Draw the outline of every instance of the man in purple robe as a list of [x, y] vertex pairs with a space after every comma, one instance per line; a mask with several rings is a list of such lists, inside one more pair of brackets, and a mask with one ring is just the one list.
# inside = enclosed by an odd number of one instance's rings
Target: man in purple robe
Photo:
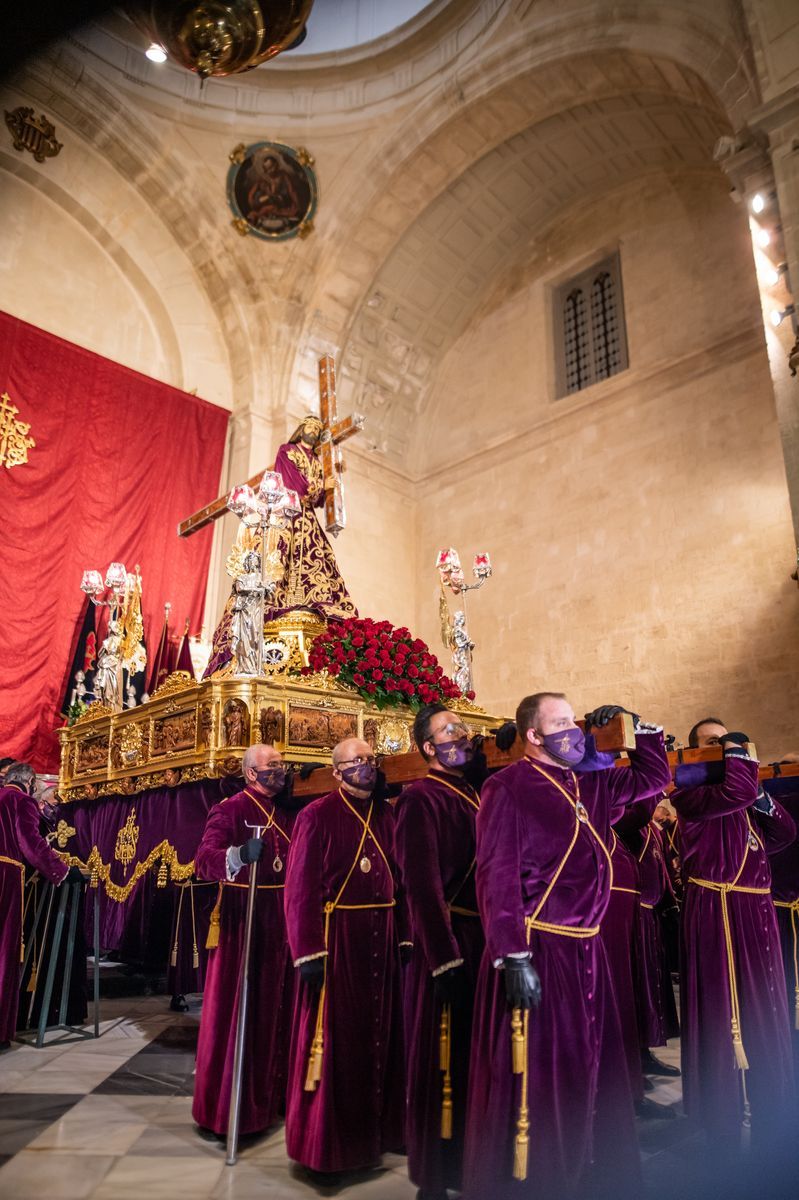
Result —
[[689, 735], [689, 746], [722, 745], [724, 753], [722, 781], [676, 789], [670, 798], [678, 813], [684, 890], [681, 984], [682, 1056], [684, 1102], [687, 1113], [702, 1125], [721, 1153], [733, 1152], [739, 1144], [742, 1124], [751, 1122], [753, 1143], [769, 1146], [780, 1137], [795, 1098], [788, 1015], [768, 856], [789, 844], [795, 835], [794, 824], [783, 808], [759, 790], [758, 763], [746, 754], [747, 735], [730, 732], [714, 717], [698, 722]]
[[655, 1117], [663, 1115], [660, 1107], [644, 1096], [644, 1080], [640, 1057], [637, 994], [636, 990], [640, 884], [636, 859], [612, 829], [610, 852], [613, 880], [606, 910], [601, 920], [600, 934], [607, 957], [619, 1014], [625, 1055], [629, 1073], [632, 1093], [637, 1115], [644, 1117]]
[[286, 918], [292, 957], [301, 977], [291, 1037], [285, 1140], [289, 1157], [304, 1166], [312, 1176], [324, 1175], [328, 1183], [341, 1173], [377, 1165], [383, 1152], [403, 1147], [404, 1089], [400, 948], [394, 844], [394, 813], [383, 797], [372, 747], [362, 739], [348, 738], [333, 749], [333, 769], [340, 787], [309, 804], [297, 817], [286, 894]]
[[[770, 860], [772, 875], [772, 892], [779, 929], [786, 983], [789, 1015], [792, 1031], [795, 1081], [799, 1092], [799, 779], [792, 777], [777, 777], [764, 783], [768, 795], [779, 802], [793, 820], [797, 830], [796, 837], [787, 847], [775, 853]], [[784, 756], [782, 762], [799, 762], [798, 756]]]
[[54, 884], [59, 885], [66, 879], [78, 885], [85, 880], [78, 867], [69, 867], [39, 832], [40, 813], [34, 796], [36, 776], [32, 767], [24, 763], [14, 763], [8, 768], [0, 794], [0, 911], [2, 918], [0, 925], [0, 1049], [8, 1048], [16, 1030], [19, 990], [20, 965], [23, 957], [22, 936], [23, 901], [26, 863]]
[[[630, 1084], [615, 998], [604, 946], [597, 934], [609, 900], [612, 877], [610, 856], [611, 824], [627, 804], [662, 791], [670, 779], [662, 731], [637, 724], [636, 749], [630, 753], [631, 768], [574, 773], [584, 754], [584, 738], [566, 698], [560, 693], [540, 693], [521, 700], [515, 721], [524, 745], [524, 758], [491, 777], [483, 787], [477, 826], [477, 893], [487, 941], [476, 996], [464, 1173], [465, 1191], [470, 1200], [500, 1197], [571, 1197], [581, 1191], [593, 1197], [634, 1192], [641, 1176]], [[587, 724], [602, 725], [624, 709], [606, 706], [587, 716]]]
[[[244, 789], [211, 808], [194, 863], [199, 878], [219, 882], [218, 900], [211, 921], [208, 943], [210, 948], [198, 1044], [193, 1115], [197, 1125], [222, 1137], [227, 1133], [239, 997], [237, 987], [245, 934], [245, 917], [251, 864], [258, 863], [249, 981], [249, 1020], [245, 1036], [240, 1131], [243, 1135], [261, 1131], [272, 1125], [283, 1111], [286, 1082], [286, 1060], [293, 999], [293, 977], [286, 936], [283, 899], [295, 813], [289, 799], [285, 768], [280, 753], [272, 746], [257, 744], [246, 749], [243, 762]], [[252, 837], [255, 825], [264, 828], [261, 838]]]
[[404, 788], [396, 807], [396, 854], [409, 913], [414, 948], [405, 983], [407, 1095], [406, 1133], [409, 1177], [419, 1187], [418, 1200], [446, 1200], [446, 1188], [460, 1190], [474, 993], [484, 942], [475, 891], [475, 825], [480, 796], [466, 777], [473, 759], [473, 747], [462, 719], [439, 703], [421, 709], [414, 722], [414, 741], [428, 764], [428, 776]]
[[652, 1047], [665, 1046], [669, 1038], [678, 1036], [679, 1032], [674, 994], [667, 965], [661, 920], [661, 904], [672, 899], [664, 852], [663, 834], [652, 818], [660, 797], [655, 796], [626, 807], [614, 828], [636, 860], [640, 888], [636, 956], [636, 986], [641, 1062], [644, 1074], [672, 1077], [680, 1076], [679, 1069], [658, 1059], [651, 1051]]

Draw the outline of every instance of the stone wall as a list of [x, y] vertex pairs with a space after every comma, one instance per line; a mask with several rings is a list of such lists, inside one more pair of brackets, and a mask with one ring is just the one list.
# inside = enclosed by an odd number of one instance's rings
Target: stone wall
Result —
[[[432, 424], [440, 433], [418, 449], [424, 479], [419, 492], [418, 628], [438, 644], [434, 553], [440, 544], [454, 544], [464, 559], [485, 548], [491, 552], [496, 575], [469, 603], [479, 699], [492, 711], [511, 712], [522, 694], [544, 688], [567, 691], [580, 712], [601, 702], [621, 703], [660, 721], [684, 739], [695, 718], [711, 713], [748, 732], [770, 757], [793, 747], [799, 710], [794, 683], [799, 660], [795, 634], [799, 593], [790, 578], [794, 550], [786, 485], [745, 214], [730, 203], [720, 178], [700, 176], [646, 181], [597, 201], [558, 231], [450, 352], [433, 399]], [[630, 355], [630, 370], [566, 400], [554, 400], [549, 286], [616, 244], [620, 248]]]

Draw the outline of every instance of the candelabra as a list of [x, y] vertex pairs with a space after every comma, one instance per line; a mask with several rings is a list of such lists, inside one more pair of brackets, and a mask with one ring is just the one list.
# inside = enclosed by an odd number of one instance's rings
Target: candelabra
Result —
[[[443, 642], [452, 651], [453, 663], [453, 677], [462, 694], [467, 694], [473, 690], [473, 657], [474, 644], [469, 638], [466, 620], [466, 592], [480, 589], [493, 572], [488, 553], [476, 554], [473, 561], [474, 583], [466, 583], [465, 576], [457, 551], [451, 547], [440, 550], [436, 564], [439, 573], [441, 588], [440, 610]], [[462, 608], [456, 610], [451, 620], [445, 589], [449, 589], [455, 596], [461, 597]]]
[[80, 587], [95, 606], [106, 606], [112, 609], [110, 620], [116, 619], [118, 609], [121, 602], [121, 598], [127, 587], [135, 585], [136, 577], [128, 574], [124, 563], [113, 562], [109, 565], [104, 581], [100, 570], [88, 569], [83, 571]]
[[285, 487], [280, 472], [265, 471], [257, 492], [247, 484], [236, 486], [228, 497], [227, 506], [247, 527], [260, 529], [261, 539], [260, 563], [258, 572], [246, 570], [247, 563], [245, 558], [245, 575], [236, 581], [237, 596], [234, 605], [234, 621], [238, 620], [238, 633], [235, 637], [237, 670], [240, 674], [262, 675], [264, 664], [264, 640], [263, 635], [266, 595], [274, 591], [275, 584], [267, 579], [267, 536], [269, 528], [286, 529], [302, 511], [298, 493]]

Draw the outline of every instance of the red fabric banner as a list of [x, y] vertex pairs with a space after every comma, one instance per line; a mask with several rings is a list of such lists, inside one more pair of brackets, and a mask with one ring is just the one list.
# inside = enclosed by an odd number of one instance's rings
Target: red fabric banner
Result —
[[0, 313], [0, 394], [7, 393], [36, 441], [25, 464], [0, 469], [0, 755], [28, 760], [39, 770], [57, 768], [59, 712], [85, 597], [79, 587], [83, 569], [105, 571], [112, 560], [140, 566], [143, 582], [143, 616], [150, 652], [154, 654], [167, 600], [176, 620], [200, 628], [212, 539], [210, 527], [185, 540], [176, 536], [176, 524], [218, 494], [228, 419], [226, 411]]

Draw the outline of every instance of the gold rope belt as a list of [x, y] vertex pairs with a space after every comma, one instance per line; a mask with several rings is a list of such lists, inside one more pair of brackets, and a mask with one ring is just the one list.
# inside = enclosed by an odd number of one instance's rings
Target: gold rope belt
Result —
[[525, 919], [525, 926], [528, 933], [528, 945], [529, 943], [529, 931], [534, 929], [539, 932], [551, 933], [557, 935], [579, 939], [587, 939], [596, 936], [600, 930], [600, 926], [586, 927], [575, 927], [545, 922], [528, 915]]
[[640, 895], [640, 889], [627, 888], [620, 886], [612, 885], [610, 890], [629, 894]]
[[474, 918], [479, 918], [480, 916], [479, 912], [455, 905], [448, 905], [448, 910], [449, 912], [460, 916]]
[[0, 855], [0, 863], [5, 863], [17, 867], [20, 871], [21, 893], [20, 897], [21, 905], [21, 932], [20, 955], [20, 962], [24, 962], [25, 953], [24, 936], [24, 914], [25, 866], [21, 861], [5, 856]]
[[[279, 890], [285, 888], [285, 883], [278, 884], [256, 884], [256, 890]], [[222, 886], [227, 887], [242, 888], [246, 889], [249, 888], [249, 883], [238, 883], [234, 881], [222, 881]]]
[[742, 1071], [748, 1070], [749, 1066], [742, 1040], [740, 1024], [740, 1012], [734, 951], [730, 926], [727, 897], [732, 892], [760, 895], [770, 895], [770, 888], [760, 888], [689, 877], [688, 882], [719, 894], [721, 898], [722, 918], [727, 956], [728, 978], [731, 1012], [731, 1033], [735, 1057], [738, 1068]]
[[789, 902], [774, 900], [775, 907], [785, 909], [790, 912], [790, 918], [792, 937], [794, 973], [795, 1017], [794, 1021], [795, 1029], [799, 1030], [799, 899]]
[[640, 905], [641, 908], [649, 910], [653, 910], [655, 905], [644, 902], [641, 902]]

